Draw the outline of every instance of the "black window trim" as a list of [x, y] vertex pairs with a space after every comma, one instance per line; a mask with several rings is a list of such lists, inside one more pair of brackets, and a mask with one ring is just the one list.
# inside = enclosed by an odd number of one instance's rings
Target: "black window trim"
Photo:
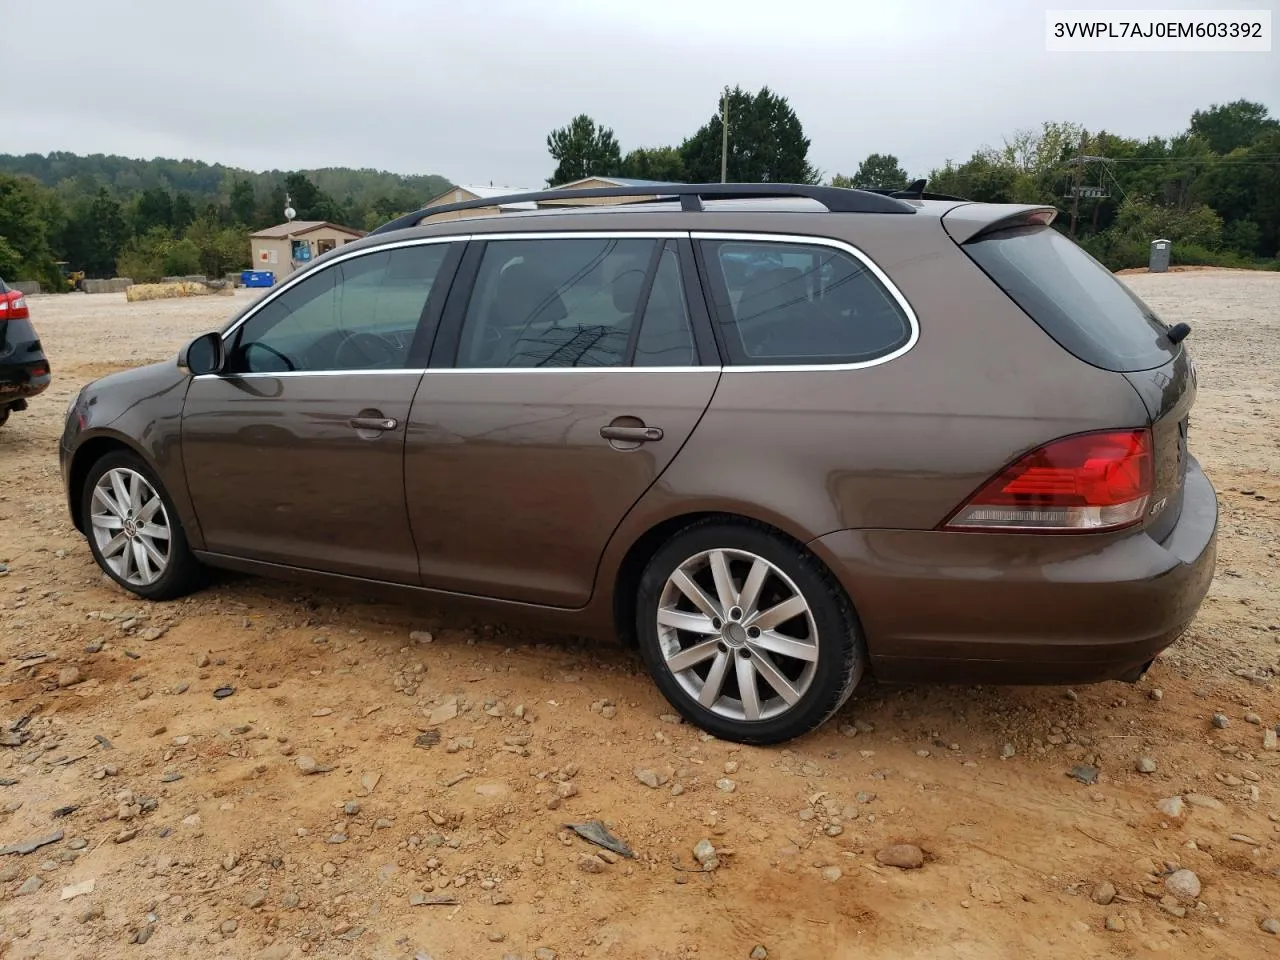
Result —
[[[695, 231], [689, 233], [697, 248], [699, 268], [712, 315], [717, 321], [712, 325], [725, 370], [736, 372], [777, 372], [858, 370], [885, 364], [909, 352], [918, 342], [920, 331], [917, 315], [908, 300], [880, 267], [865, 253], [850, 243], [830, 237], [758, 232]], [[717, 290], [723, 283], [722, 275], [710, 269], [704, 253], [704, 242], [769, 243], [827, 247], [841, 251], [863, 264], [884, 288], [903, 313], [909, 325], [909, 335], [905, 342], [891, 351], [868, 360], [844, 362], [782, 363], [740, 363], [733, 360], [723, 340], [723, 324], [736, 322], [733, 316], [723, 316], [723, 304], [727, 304], [727, 290]]]

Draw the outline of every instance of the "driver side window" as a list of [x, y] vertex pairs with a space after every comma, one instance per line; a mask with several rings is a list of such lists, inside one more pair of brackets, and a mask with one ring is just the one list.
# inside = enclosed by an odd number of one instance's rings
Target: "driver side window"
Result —
[[227, 371], [232, 374], [341, 371], [403, 368], [433, 284], [449, 250], [448, 243], [434, 243], [373, 252], [320, 269], [272, 300], [241, 326], [229, 351]]

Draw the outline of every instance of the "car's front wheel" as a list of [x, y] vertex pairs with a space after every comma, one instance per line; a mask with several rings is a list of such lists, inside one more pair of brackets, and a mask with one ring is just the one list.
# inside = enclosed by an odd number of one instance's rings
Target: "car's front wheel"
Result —
[[150, 600], [169, 600], [189, 593], [199, 585], [202, 570], [190, 550], [175, 509], [156, 474], [139, 456], [120, 450], [104, 456], [90, 468], [82, 493], [82, 515], [92, 555], [106, 574], [125, 589]]
[[847, 699], [866, 668], [865, 646], [850, 601], [822, 563], [804, 548], [759, 524], [710, 520], [689, 526], [658, 550], [645, 569], [639, 585], [637, 627], [642, 655], [659, 689], [685, 718], [722, 739], [755, 744], [777, 743], [804, 734], [826, 721]]

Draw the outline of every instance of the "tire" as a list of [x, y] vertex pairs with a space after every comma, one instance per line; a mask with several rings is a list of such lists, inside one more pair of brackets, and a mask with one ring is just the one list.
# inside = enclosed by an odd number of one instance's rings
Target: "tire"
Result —
[[[132, 452], [116, 451], [104, 456], [90, 467], [81, 494], [81, 513], [91, 551], [100, 568], [121, 587], [145, 599], [156, 601], [170, 600], [186, 595], [203, 584], [203, 569], [191, 552], [172, 500], [152, 468]], [[132, 510], [125, 515], [111, 506], [121, 502], [112, 480], [123, 481], [126, 496], [123, 501], [128, 511], [128, 494], [134, 494], [134, 500], [142, 505], [142, 511]], [[163, 538], [157, 535], [147, 536], [147, 529], [162, 528], [168, 532], [167, 550]], [[94, 496], [100, 482], [105, 484], [106, 499]], [[145, 513], [142, 523], [135, 523], [135, 514]], [[122, 550], [116, 546], [122, 534], [126, 537]], [[155, 554], [164, 557], [163, 566], [154, 560]], [[146, 556], [142, 562], [137, 558], [139, 548]], [[133, 487], [134, 477], [145, 483]], [[152, 506], [152, 500], [158, 497], [160, 506]], [[134, 539], [127, 539], [129, 530], [134, 531]], [[105, 535], [107, 543], [98, 542]]]
[[3, 426], [8, 421], [11, 411], [8, 406], [0, 408], [0, 426]]
[[[671, 538], [649, 561], [639, 581], [636, 629], [641, 653], [652, 678], [668, 701], [685, 719], [723, 740], [762, 745], [782, 742], [803, 735], [821, 725], [845, 703], [866, 670], [865, 642], [849, 599], [824, 565], [801, 546], [756, 522], [712, 519], [693, 524]], [[727, 569], [730, 609], [725, 610], [715, 568]], [[747, 685], [755, 687], [755, 701], [742, 695]]]

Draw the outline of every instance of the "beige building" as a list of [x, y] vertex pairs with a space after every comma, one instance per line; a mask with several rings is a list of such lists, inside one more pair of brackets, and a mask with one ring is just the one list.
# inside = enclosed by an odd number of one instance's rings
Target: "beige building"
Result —
[[365, 235], [362, 231], [322, 221], [290, 221], [250, 234], [252, 269], [256, 271], [272, 271], [278, 281], [328, 251]]
[[[509, 195], [534, 192], [532, 188], [516, 187], [465, 185], [458, 185], [427, 202], [422, 209], [427, 210], [432, 207], [484, 199], [494, 199]], [[451, 220], [465, 217], [491, 216], [515, 210], [535, 210], [537, 205], [528, 201], [510, 204], [496, 204], [491, 207], [481, 207], [465, 211], [457, 211], [443, 214], [431, 219], [437, 221]]]
[[661, 181], [616, 177], [596, 176], [559, 185], [554, 189], [569, 190], [626, 187], [640, 188], [635, 195], [621, 198], [614, 197], [588, 198], [569, 201], [544, 201], [541, 206], [552, 206], [564, 203], [580, 205], [613, 204], [653, 199], [659, 194], [652, 191], [652, 188], [664, 185]]
[[[458, 185], [425, 203], [422, 210], [428, 210], [432, 207], [540, 191], [548, 188], [535, 188], [494, 186]], [[448, 220], [466, 217], [492, 216], [515, 211], [529, 211], [545, 206], [554, 206], [567, 201], [543, 201], [539, 202], [514, 202], [474, 208], [469, 210], [441, 214], [431, 220]], [[605, 177], [591, 177], [561, 185], [554, 189], [581, 189], [621, 187], [653, 188], [662, 184], [658, 181]], [[653, 198], [653, 192], [641, 192], [629, 198], [597, 198], [572, 201], [573, 205], [590, 204], [605, 204]]]

